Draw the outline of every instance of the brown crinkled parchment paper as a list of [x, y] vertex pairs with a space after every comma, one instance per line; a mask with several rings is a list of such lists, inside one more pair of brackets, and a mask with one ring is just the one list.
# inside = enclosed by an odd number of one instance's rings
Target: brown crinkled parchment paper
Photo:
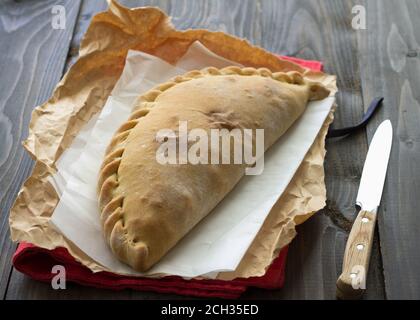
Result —
[[[308, 78], [323, 82], [335, 94], [336, 90], [335, 77], [324, 73], [311, 71], [291, 62], [280, 59], [274, 55], [243, 40], [221, 32], [213, 32], [206, 30], [194, 30], [178, 31], [170, 23], [169, 17], [157, 8], [144, 8], [128, 9], [111, 0], [109, 10], [94, 16], [81, 44], [79, 58], [58, 84], [50, 100], [33, 110], [28, 139], [22, 144], [36, 161], [32, 174], [24, 184], [11, 211], [9, 220], [12, 240], [29, 242], [47, 249], [58, 247], [66, 247], [74, 258], [95, 272], [106, 270], [67, 240], [49, 224], [49, 220], [60, 197], [48, 180], [48, 176], [54, 171], [54, 164], [73, 139], [94, 114], [100, 111], [123, 69], [128, 49], [143, 51], [156, 56], [170, 63], [175, 63], [187, 50], [192, 43], [198, 40], [210, 50], [221, 56], [247, 66], [258, 67], [266, 67], [274, 71], [287, 71], [294, 70], [304, 73]], [[296, 236], [295, 225], [302, 223], [314, 213], [324, 207], [326, 196], [323, 162], [325, 155], [324, 141], [328, 127], [333, 119], [333, 111], [331, 111], [315, 141], [289, 185], [270, 213], [236, 271], [220, 273], [218, 278], [227, 280], [240, 277], [262, 276], [280, 250]]]

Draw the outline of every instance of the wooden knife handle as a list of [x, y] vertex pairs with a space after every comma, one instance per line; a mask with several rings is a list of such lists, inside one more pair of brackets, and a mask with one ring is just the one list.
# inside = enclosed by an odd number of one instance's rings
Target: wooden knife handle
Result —
[[359, 299], [363, 294], [365, 287], [371, 253], [373, 239], [376, 221], [376, 212], [361, 210], [358, 215], [354, 223], [350, 232], [346, 246], [343, 262], [343, 269], [341, 274], [337, 281], [337, 297], [341, 299]]

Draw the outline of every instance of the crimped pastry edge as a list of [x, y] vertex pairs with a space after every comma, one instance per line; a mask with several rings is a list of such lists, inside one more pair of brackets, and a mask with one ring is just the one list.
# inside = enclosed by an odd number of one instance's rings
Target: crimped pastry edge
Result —
[[[145, 117], [153, 106], [155, 101], [161, 93], [175, 86], [180, 83], [207, 76], [239, 75], [244, 76], [255, 76], [270, 77], [275, 80], [291, 84], [300, 85], [307, 83], [302, 74], [296, 71], [282, 72], [272, 72], [266, 68], [259, 68], [230, 66], [221, 69], [210, 67], [199, 70], [194, 70], [173, 78], [153, 88], [141, 95], [137, 99], [134, 106], [133, 111], [127, 121], [123, 123], [114, 135], [105, 153], [105, 158], [100, 170], [97, 188], [99, 202], [101, 223], [103, 228], [104, 235], [112, 251], [118, 259], [128, 264], [138, 271], [145, 271], [151, 267], [147, 262], [148, 249], [147, 245], [141, 242], [135, 242], [127, 237], [127, 231], [124, 225], [124, 214], [123, 210], [124, 196], [114, 194], [119, 185], [118, 180], [118, 174], [119, 166], [125, 150], [125, 142], [133, 129], [135, 128], [141, 118]], [[322, 84], [311, 82], [314, 86], [312, 93], [316, 99], [316, 91], [323, 90], [328, 90]]]

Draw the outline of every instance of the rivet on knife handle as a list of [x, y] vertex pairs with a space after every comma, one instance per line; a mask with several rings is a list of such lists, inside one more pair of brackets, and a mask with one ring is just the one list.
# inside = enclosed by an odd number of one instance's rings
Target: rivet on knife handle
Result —
[[342, 273], [337, 281], [337, 297], [341, 299], [356, 299], [360, 298], [364, 291], [369, 264], [376, 221], [376, 212], [372, 212], [361, 210], [356, 219], [350, 232], [346, 246], [343, 262], [343, 268]]

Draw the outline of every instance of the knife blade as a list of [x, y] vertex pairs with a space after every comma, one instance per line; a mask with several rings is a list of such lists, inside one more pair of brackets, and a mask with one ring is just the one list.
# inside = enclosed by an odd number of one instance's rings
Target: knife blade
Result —
[[356, 299], [360, 298], [366, 287], [366, 282], [371, 252], [377, 213], [381, 198], [392, 144], [392, 125], [390, 120], [384, 120], [377, 129], [370, 144], [363, 169], [358, 192], [356, 200], [356, 204], [361, 208], [354, 222], [347, 241], [344, 256], [342, 273], [337, 281], [337, 296], [341, 299]]
[[389, 120], [385, 120], [377, 129], [371, 142], [369, 148], [363, 169], [358, 192], [356, 202], [360, 207], [361, 209], [369, 211], [376, 210], [379, 206], [382, 194], [391, 149], [392, 139], [392, 125]]

